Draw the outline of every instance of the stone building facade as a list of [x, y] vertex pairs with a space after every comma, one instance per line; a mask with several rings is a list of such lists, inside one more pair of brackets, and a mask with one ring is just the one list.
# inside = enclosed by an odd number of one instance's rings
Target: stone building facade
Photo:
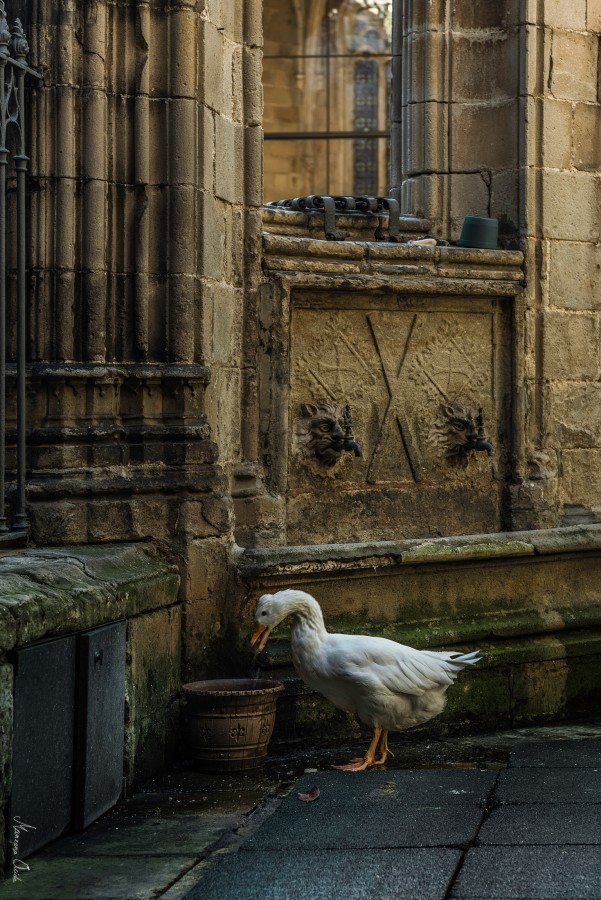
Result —
[[[601, 659], [601, 467], [599, 70], [600, 3], [592, 0], [540, 4], [530, 0], [397, 0], [390, 47], [393, 88], [390, 196], [401, 201], [400, 242], [388, 240], [394, 210], [336, 217], [337, 240], [325, 240], [323, 215], [263, 207], [262, 0], [66, 0], [53, 4], [14, 0], [10, 15], [21, 15], [43, 83], [31, 93], [31, 203], [27, 397], [29, 550], [0, 560], [7, 587], [0, 596], [6, 639], [0, 644], [3, 738], [1, 764], [9, 773], [14, 651], [31, 643], [124, 618], [132, 627], [127, 667], [126, 762], [132, 781], [163, 766], [176, 749], [181, 679], [248, 671], [243, 645], [258, 593], [293, 584], [315, 592], [334, 626], [386, 634], [424, 646], [483, 644], [485, 659], [451, 708], [448, 720], [480, 728], [591, 709], [596, 700]], [[285, 638], [260, 664], [288, 681], [280, 737], [325, 737], [350, 727], [290, 678]], [[500, 220], [500, 250], [408, 244], [429, 234], [455, 243], [467, 213]], [[89, 571], [99, 587], [77, 605]], [[61, 560], [69, 560], [73, 573], [61, 581]], [[320, 444], [321, 426], [339, 436]], [[276, 0], [264, 0], [267, 13], [277, 14]], [[152, 578], [163, 585], [152, 600]], [[8, 774], [0, 801], [10, 795]]]

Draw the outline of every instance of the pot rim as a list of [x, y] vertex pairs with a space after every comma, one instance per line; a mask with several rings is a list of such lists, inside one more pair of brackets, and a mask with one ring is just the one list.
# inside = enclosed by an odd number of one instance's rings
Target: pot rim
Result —
[[[260, 696], [279, 693], [284, 690], [284, 685], [278, 681], [262, 679], [216, 679], [186, 683], [182, 688], [184, 695], [197, 696], [228, 697], [233, 696]], [[236, 689], [235, 685], [240, 685]]]

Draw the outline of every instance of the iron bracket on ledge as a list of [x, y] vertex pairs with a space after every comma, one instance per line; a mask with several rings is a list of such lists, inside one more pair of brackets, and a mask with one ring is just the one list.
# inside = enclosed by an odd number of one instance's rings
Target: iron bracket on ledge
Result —
[[376, 241], [400, 242], [399, 232], [400, 228], [400, 206], [396, 199], [387, 197], [308, 195], [310, 196], [268, 202], [264, 205], [270, 208], [282, 208], [304, 212], [308, 215], [322, 214], [326, 241], [345, 240], [346, 232], [336, 231], [336, 214], [360, 218], [368, 216], [380, 216], [388, 214], [388, 233], [384, 232], [379, 224], [374, 236]]

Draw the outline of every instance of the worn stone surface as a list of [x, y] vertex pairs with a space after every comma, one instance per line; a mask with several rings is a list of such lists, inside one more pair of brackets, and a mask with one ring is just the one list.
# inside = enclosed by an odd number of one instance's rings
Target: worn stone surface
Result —
[[[377, 882], [379, 896], [388, 900], [399, 896], [399, 891], [409, 896], [418, 896], [424, 900], [435, 900], [443, 895], [448, 887], [459, 858], [459, 851], [446, 849], [433, 848], [429, 850], [417, 849], [363, 851], [360, 855], [341, 851], [307, 851], [290, 856], [268, 851], [261, 854], [244, 854], [243, 873], [246, 897], [250, 900], [279, 900], [284, 893], [291, 900], [305, 900], [309, 897], [330, 897], [336, 900], [362, 900]], [[218, 869], [211, 869], [195, 889], [186, 894], [189, 900], [225, 900], [232, 896], [230, 884], [242, 876], [241, 857], [232, 857], [224, 860]], [[319, 894], [310, 885], [315, 883], [315, 872], [319, 872]]]
[[451, 896], [460, 900], [480, 900], [483, 896], [490, 900], [516, 900], [527, 897], [531, 900], [547, 900], [551, 898], [561, 898], [567, 900], [593, 899], [598, 893], [601, 876], [601, 865], [597, 847], [531, 847], [494, 848], [486, 847], [474, 848], [469, 851]]
[[126, 702], [126, 773], [130, 785], [147, 774], [163, 770], [176, 755], [181, 745], [180, 714], [180, 702], [182, 655], [182, 636], [181, 605], [133, 619], [129, 626]]
[[107, 545], [98, 547], [88, 546], [43, 551], [32, 550], [0, 559], [3, 589], [0, 604], [15, 622], [16, 634], [2, 634], [5, 649], [23, 645], [47, 636], [88, 628], [171, 604], [176, 601], [179, 578], [173, 567], [137, 545]]

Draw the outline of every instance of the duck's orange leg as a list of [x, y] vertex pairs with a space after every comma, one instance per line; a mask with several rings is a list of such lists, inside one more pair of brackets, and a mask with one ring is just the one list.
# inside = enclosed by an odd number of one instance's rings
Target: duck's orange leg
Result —
[[392, 756], [394, 755], [388, 746], [387, 740], [388, 736], [388, 731], [383, 728], [378, 748], [379, 756], [374, 761], [374, 765], [383, 765], [386, 763], [388, 755]]
[[365, 755], [362, 759], [354, 760], [345, 765], [333, 766], [333, 768], [346, 771], [361, 771], [375, 764], [375, 754], [383, 729], [376, 726], [374, 730], [374, 735], [369, 747]]

